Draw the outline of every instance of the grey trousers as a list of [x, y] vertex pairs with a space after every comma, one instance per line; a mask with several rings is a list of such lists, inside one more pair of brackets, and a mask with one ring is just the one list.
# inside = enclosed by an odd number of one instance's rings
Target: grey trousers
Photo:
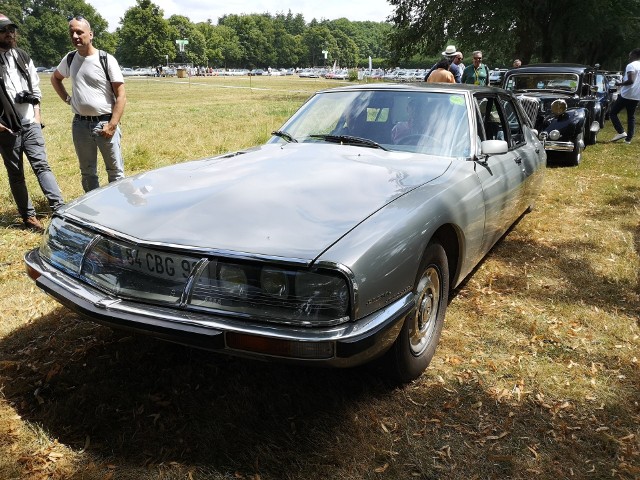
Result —
[[23, 157], [26, 156], [52, 211], [63, 205], [64, 203], [60, 189], [48, 163], [41, 126], [37, 122], [23, 126], [20, 132], [15, 137], [3, 132], [0, 138], [0, 151], [8, 176], [10, 187], [19, 212], [23, 219], [37, 215], [26, 187]]

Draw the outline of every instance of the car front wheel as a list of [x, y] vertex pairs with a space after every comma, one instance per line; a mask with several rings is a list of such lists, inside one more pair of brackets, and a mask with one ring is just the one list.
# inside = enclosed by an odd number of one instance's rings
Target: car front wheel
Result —
[[443, 248], [440, 244], [434, 243], [429, 245], [425, 252], [414, 290], [416, 301], [415, 309], [405, 319], [403, 327], [390, 352], [395, 380], [406, 383], [419, 377], [428, 366], [435, 352], [442, 331], [446, 309], [448, 303], [449, 281], [449, 273], [447, 257]]
[[580, 133], [576, 137], [574, 141], [575, 146], [573, 151], [568, 154], [569, 165], [573, 166], [577, 166], [581, 163], [582, 152], [584, 148], [579, 145], [582, 143], [584, 144], [585, 134], [585, 129], [584, 124]]

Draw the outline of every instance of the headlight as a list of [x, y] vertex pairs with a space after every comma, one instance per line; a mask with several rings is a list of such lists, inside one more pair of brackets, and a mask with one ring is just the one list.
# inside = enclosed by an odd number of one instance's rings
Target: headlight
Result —
[[51, 223], [47, 231], [43, 237], [39, 251], [41, 256], [53, 265], [67, 272], [77, 276], [80, 272], [82, 265], [85, 250], [92, 241], [96, 235], [82, 229], [59, 218], [54, 218]]
[[86, 254], [81, 274], [90, 283], [110, 293], [132, 299], [175, 304], [179, 302], [185, 290], [188, 279], [200, 260], [199, 258], [153, 250], [105, 238], [101, 238], [94, 243]]
[[249, 287], [246, 274], [241, 267], [234, 265], [222, 265], [219, 270], [218, 277], [220, 287], [227, 290], [228, 294], [234, 297], [241, 298], [245, 298]]
[[333, 326], [349, 321], [351, 292], [347, 279], [341, 273], [330, 270], [311, 271], [267, 265], [213, 259], [144, 247], [91, 232], [59, 218], [54, 218], [41, 244], [40, 253], [43, 258], [59, 269], [109, 294], [130, 300], [184, 307], [191, 310], [206, 310], [222, 315], [227, 314], [244, 319], [302, 326]]
[[560, 99], [556, 99], [551, 105], [551, 110], [552, 112], [555, 116], [559, 116], [565, 113], [567, 109], [567, 104], [564, 100]]
[[287, 296], [289, 292], [288, 280], [285, 271], [266, 267], [261, 269], [260, 280], [260, 284], [264, 292], [275, 297], [283, 298]]
[[297, 325], [335, 325], [349, 320], [349, 306], [350, 292], [347, 282], [342, 275], [331, 272], [310, 272], [276, 267], [214, 261], [201, 271], [195, 280], [189, 304], [193, 306], [217, 311], [250, 316], [257, 320], [272, 321]]

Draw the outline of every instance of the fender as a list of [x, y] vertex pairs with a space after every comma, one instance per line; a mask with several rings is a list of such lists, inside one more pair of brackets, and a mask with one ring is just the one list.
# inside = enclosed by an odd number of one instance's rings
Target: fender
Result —
[[[576, 108], [574, 109], [569, 109], [563, 114], [559, 116], [551, 115], [544, 116], [543, 125], [543, 131], [550, 132], [553, 130], [558, 130], [561, 134], [561, 138], [568, 139], [573, 139], [585, 125], [587, 118], [587, 111], [583, 108]], [[588, 125], [585, 131], [589, 131]]]

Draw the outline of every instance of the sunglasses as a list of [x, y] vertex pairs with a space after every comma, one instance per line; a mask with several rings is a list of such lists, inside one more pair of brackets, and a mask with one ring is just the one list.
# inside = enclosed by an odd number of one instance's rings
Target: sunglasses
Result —
[[16, 32], [16, 27], [12, 26], [6, 26], [8, 27], [1, 28], [0, 31], [1, 34], [8, 33], [12, 33]]
[[67, 17], [67, 20], [70, 21], [74, 20], [79, 21], [86, 20], [86, 18], [81, 14], [79, 15], [71, 15]]

